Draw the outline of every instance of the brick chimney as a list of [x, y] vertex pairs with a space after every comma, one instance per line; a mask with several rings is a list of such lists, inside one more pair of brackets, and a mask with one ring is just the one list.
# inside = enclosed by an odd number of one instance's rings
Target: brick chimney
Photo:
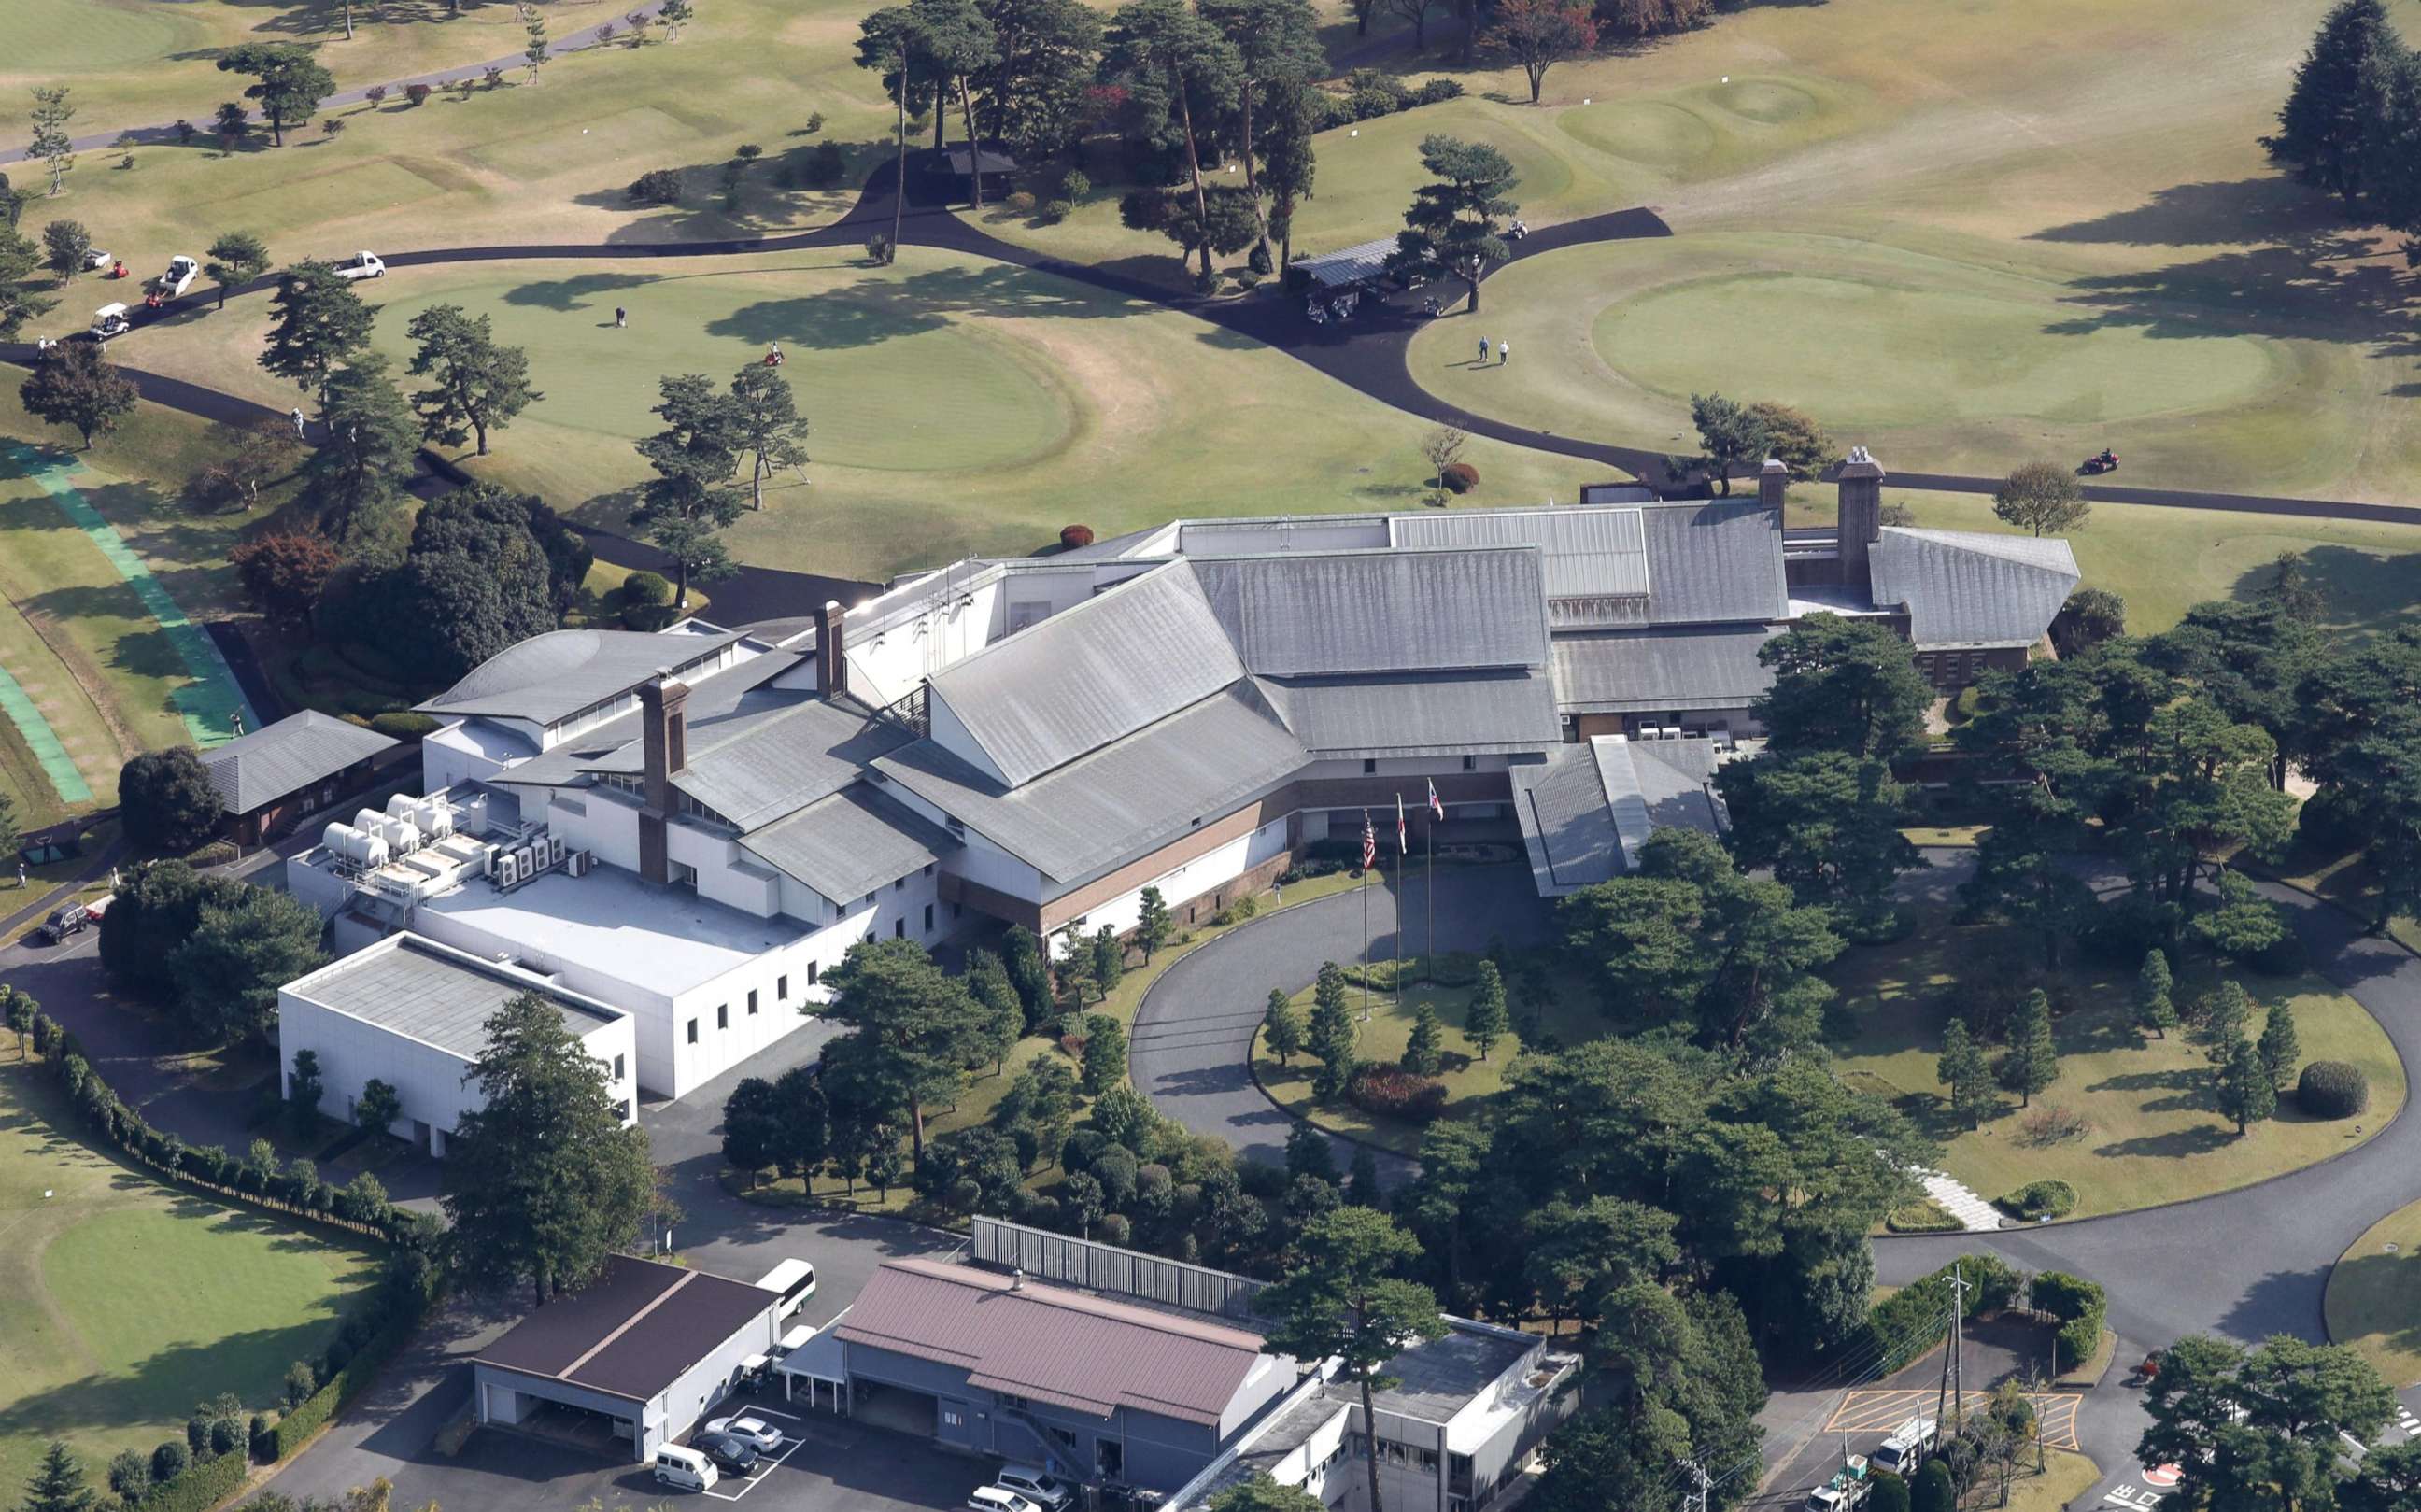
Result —
[[1770, 457], [1764, 460], [1757, 478], [1757, 496], [1761, 507], [1778, 517], [1784, 513], [1786, 491], [1789, 480], [1788, 467], [1777, 459]]
[[827, 600], [818, 613], [818, 689], [820, 695], [829, 701], [848, 693], [844, 619], [845, 612], [837, 600]]
[[686, 766], [686, 731], [685, 706], [690, 689], [661, 667], [654, 678], [638, 688], [641, 708], [644, 790], [640, 824], [640, 872], [648, 881], [660, 883], [670, 881], [665, 825], [677, 803], [670, 777]]
[[1863, 446], [1853, 447], [1837, 473], [1837, 525], [1838, 552], [1844, 585], [1869, 590], [1871, 581], [1869, 549], [1880, 538], [1881, 522], [1880, 484], [1886, 472]]

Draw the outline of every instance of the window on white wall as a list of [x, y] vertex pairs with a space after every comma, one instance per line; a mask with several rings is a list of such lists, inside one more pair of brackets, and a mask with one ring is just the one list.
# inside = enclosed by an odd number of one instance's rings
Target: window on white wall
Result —
[[698, 1021], [696, 1018], [693, 1017], [686, 1021], [686, 1042], [693, 1045], [698, 1043]]
[[722, 1004], [717, 1005], [716, 1016], [716, 1023], [719, 1031], [728, 1029], [728, 1004]]
[[623, 1055], [617, 1054], [613, 1058], [612, 1067], [612, 1078], [615, 1083], [618, 1083], [624, 1079], [626, 1072], [625, 1059]]
[[756, 1016], [758, 1010], [758, 990], [749, 990], [746, 998], [746, 1011], [749, 1016]]

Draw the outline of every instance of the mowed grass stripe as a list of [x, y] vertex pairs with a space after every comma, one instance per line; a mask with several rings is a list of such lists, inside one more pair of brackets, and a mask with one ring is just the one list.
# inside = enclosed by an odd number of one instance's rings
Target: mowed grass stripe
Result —
[[0, 665], [0, 712], [5, 712], [22, 741], [61, 802], [73, 805], [92, 802], [93, 795], [53, 727], [13, 675]]

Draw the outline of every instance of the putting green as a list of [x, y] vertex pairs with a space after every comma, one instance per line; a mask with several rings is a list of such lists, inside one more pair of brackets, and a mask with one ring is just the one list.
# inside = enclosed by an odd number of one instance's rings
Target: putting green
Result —
[[165, 57], [203, 40], [205, 31], [163, 0], [11, 0], [8, 8], [10, 45], [6, 70], [12, 73], [75, 74], [102, 71]]
[[[595, 273], [536, 281], [511, 276], [448, 285], [443, 293], [396, 299], [382, 309], [377, 341], [400, 364], [410, 356], [409, 321], [430, 304], [449, 302], [492, 318], [497, 339], [528, 351], [534, 382], [545, 395], [523, 417], [593, 434], [633, 439], [661, 427], [651, 413], [663, 376], [703, 372], [722, 383], [777, 343], [787, 358], [784, 370], [812, 423], [809, 451], [819, 464], [925, 473], [1031, 463], [1064, 445], [1075, 429], [1074, 406], [1039, 352], [979, 315], [1001, 281], [979, 272], [910, 278], [837, 270], [838, 255], [822, 255], [815, 279], [798, 279], [802, 265], [729, 273]], [[617, 306], [631, 312], [627, 329], [614, 325]], [[1005, 301], [995, 313], [1019, 313]]]
[[2078, 423], [2228, 407], [2264, 390], [2272, 370], [2257, 342], [2217, 335], [2178, 338], [2149, 335], [2141, 325], [2096, 325], [2059, 308], [2054, 293], [2028, 281], [2009, 280], [2007, 288], [1948, 288], [1764, 271], [1700, 279], [1650, 290], [1601, 311], [1590, 333], [1594, 349], [1616, 371], [1651, 392], [1680, 397], [1709, 387], [1708, 352], [1726, 350], [1755, 364], [1762, 392], [1822, 413], [1838, 425], [1905, 425], [2010, 414]]

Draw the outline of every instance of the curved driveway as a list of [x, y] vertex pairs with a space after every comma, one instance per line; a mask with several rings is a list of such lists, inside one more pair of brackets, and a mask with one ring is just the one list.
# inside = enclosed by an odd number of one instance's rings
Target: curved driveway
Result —
[[[2421, 1195], [2421, 1115], [2402, 1117], [2349, 1154], [2248, 1188], [2163, 1208], [1994, 1234], [1882, 1238], [1875, 1244], [1880, 1280], [1900, 1284], [1983, 1246], [2032, 1270], [2063, 1269], [2101, 1282], [2111, 1289], [2111, 1326], [2130, 1341], [2162, 1341], [2202, 1330], [2253, 1341], [2276, 1332], [2322, 1338], [2321, 1297], [2332, 1264], [2378, 1217]], [[1279, 1159], [1289, 1120], [1252, 1083], [1245, 1063], [1270, 988], [1300, 989], [1323, 960], [1357, 959], [1361, 915], [1355, 894], [1342, 894], [1259, 920], [1186, 957], [1158, 980], [1139, 1010], [1131, 1054], [1132, 1077], [1164, 1113], [1195, 1132], [1219, 1136], [1253, 1158]], [[2264, 883], [2263, 893], [2286, 908], [2318, 971], [2362, 1004], [2381, 1021], [2407, 1069], [2421, 1064], [2421, 959], [2390, 941], [2366, 935], [2353, 918], [2300, 892]], [[1545, 917], [1521, 867], [1488, 867], [1440, 873], [1440, 940], [1448, 948], [1472, 948], [1501, 928], [1510, 941], [1538, 934]], [[1929, 893], [1954, 887], [1967, 862], [1961, 852], [1929, 850], [1934, 868], [1908, 880]], [[1386, 893], [1371, 889], [1374, 955], [1387, 955], [1392, 919]], [[1393, 1157], [1382, 1163], [1391, 1179], [1410, 1170], [1411, 1162]], [[1417, 872], [1411, 910], [1418, 928]]]
[[[1163, 1113], [1195, 1132], [1221, 1138], [1247, 1158], [1279, 1162], [1291, 1122], [1255, 1084], [1248, 1068], [1251, 1043], [1273, 987], [1297, 991], [1328, 961], [1351, 962], [1362, 958], [1363, 894], [1357, 889], [1281, 910], [1192, 952], [1157, 979], [1140, 1005], [1130, 1043], [1130, 1076]], [[1483, 950], [1494, 934], [1516, 945], [1543, 938], [1547, 912], [1533, 894], [1526, 865], [1516, 865], [1443, 867], [1437, 874], [1436, 942], [1440, 950]], [[1367, 888], [1372, 959], [1388, 959], [1397, 950], [1396, 890], [1375, 879]], [[1420, 867], [1414, 866], [1404, 886], [1405, 952], [1416, 953], [1426, 945], [1427, 899]], [[1382, 1177], [1392, 1183], [1412, 1168], [1409, 1160], [1382, 1151]], [[1351, 1144], [1331, 1138], [1340, 1170], [1352, 1159]]]

